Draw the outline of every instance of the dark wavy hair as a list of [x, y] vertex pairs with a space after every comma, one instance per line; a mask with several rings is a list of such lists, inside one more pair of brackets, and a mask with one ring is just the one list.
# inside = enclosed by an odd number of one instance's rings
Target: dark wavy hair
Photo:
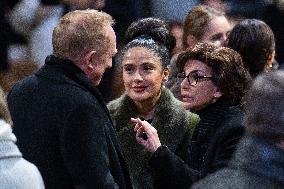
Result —
[[270, 27], [264, 22], [260, 20], [254, 19], [247, 19], [242, 21], [233, 28], [228, 37], [226, 46], [233, 49], [239, 53], [242, 57], [245, 66], [249, 71], [253, 78], [258, 74], [264, 71], [267, 62], [275, 50], [275, 40], [274, 35]]
[[134, 47], [144, 47], [150, 50], [154, 53], [161, 58], [162, 66], [164, 69], [170, 62], [171, 55], [170, 53], [175, 46], [175, 40], [174, 36], [170, 32], [168, 26], [163, 20], [156, 18], [149, 17], [151, 18], [144, 18], [132, 23], [128, 28], [125, 35], [124, 40], [125, 46], [121, 52], [119, 60], [122, 61], [122, 58], [127, 50]]
[[213, 83], [219, 88], [222, 93], [222, 97], [227, 100], [234, 104], [239, 104], [241, 101], [245, 93], [249, 83], [251, 79], [249, 73], [244, 67], [241, 56], [235, 51], [229, 48], [223, 47], [218, 47], [214, 45], [206, 43], [199, 43], [193, 47], [188, 49], [180, 54], [177, 60], [177, 67], [179, 72], [183, 72], [184, 66], [188, 60], [196, 60], [200, 61], [210, 67], [213, 71], [212, 78]]
[[277, 71], [261, 74], [255, 78], [250, 89], [245, 97], [245, 104], [244, 108], [245, 112], [244, 119], [244, 124], [248, 132], [263, 138], [269, 139], [277, 141], [279, 139], [284, 139], [284, 71]]

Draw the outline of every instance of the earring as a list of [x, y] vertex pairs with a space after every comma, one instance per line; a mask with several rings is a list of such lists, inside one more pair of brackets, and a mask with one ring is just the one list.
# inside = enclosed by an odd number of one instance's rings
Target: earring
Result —
[[162, 81], [164, 82], [168, 82], [168, 77], [165, 77], [165, 79], [164, 77]]
[[218, 98], [218, 96], [217, 95], [213, 95], [214, 98]]

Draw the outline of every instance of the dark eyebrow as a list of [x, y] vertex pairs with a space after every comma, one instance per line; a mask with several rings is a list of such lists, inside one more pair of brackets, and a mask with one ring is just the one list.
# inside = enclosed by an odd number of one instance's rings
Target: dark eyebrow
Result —
[[133, 64], [131, 63], [127, 63], [122, 66], [123, 67], [131, 67], [129, 66], [133, 67]]
[[213, 35], [212, 35], [210, 39], [214, 39], [219, 38], [222, 36], [222, 33], [217, 33]]
[[201, 71], [199, 70], [194, 70], [189, 73], [195, 73]]
[[141, 64], [144, 65], [148, 65], [146, 66], [151, 65], [157, 65], [154, 63], [149, 62], [145, 62]]

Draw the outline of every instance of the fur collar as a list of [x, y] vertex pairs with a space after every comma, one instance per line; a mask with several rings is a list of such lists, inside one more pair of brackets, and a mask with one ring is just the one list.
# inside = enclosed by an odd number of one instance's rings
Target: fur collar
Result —
[[[122, 147], [126, 161], [127, 162], [134, 188], [147, 188], [143, 186], [143, 177], [151, 178], [147, 169], [149, 159], [151, 155], [143, 149], [143, 147], [136, 142], [135, 135], [133, 130], [134, 126], [130, 122], [130, 117], [137, 117], [138, 113], [133, 101], [125, 94], [119, 98], [109, 103], [108, 106], [111, 115], [115, 124]], [[195, 126], [190, 125], [193, 114], [183, 108], [182, 103], [176, 99], [168, 89], [163, 88], [161, 97], [156, 107], [153, 120], [151, 124], [157, 129], [161, 143], [168, 146], [171, 151], [176, 152], [180, 147], [186, 135], [191, 135]]]

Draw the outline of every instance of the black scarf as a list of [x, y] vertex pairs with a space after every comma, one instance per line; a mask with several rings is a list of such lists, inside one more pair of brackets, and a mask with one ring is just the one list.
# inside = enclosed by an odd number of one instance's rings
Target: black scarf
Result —
[[200, 117], [200, 121], [197, 127], [194, 131], [191, 141], [190, 150], [190, 159], [189, 163], [192, 164], [189, 166], [196, 170], [200, 170], [206, 152], [211, 138], [219, 127], [227, 111], [231, 104], [229, 102], [219, 99], [216, 103], [212, 104], [205, 108], [197, 112], [196, 112]]

